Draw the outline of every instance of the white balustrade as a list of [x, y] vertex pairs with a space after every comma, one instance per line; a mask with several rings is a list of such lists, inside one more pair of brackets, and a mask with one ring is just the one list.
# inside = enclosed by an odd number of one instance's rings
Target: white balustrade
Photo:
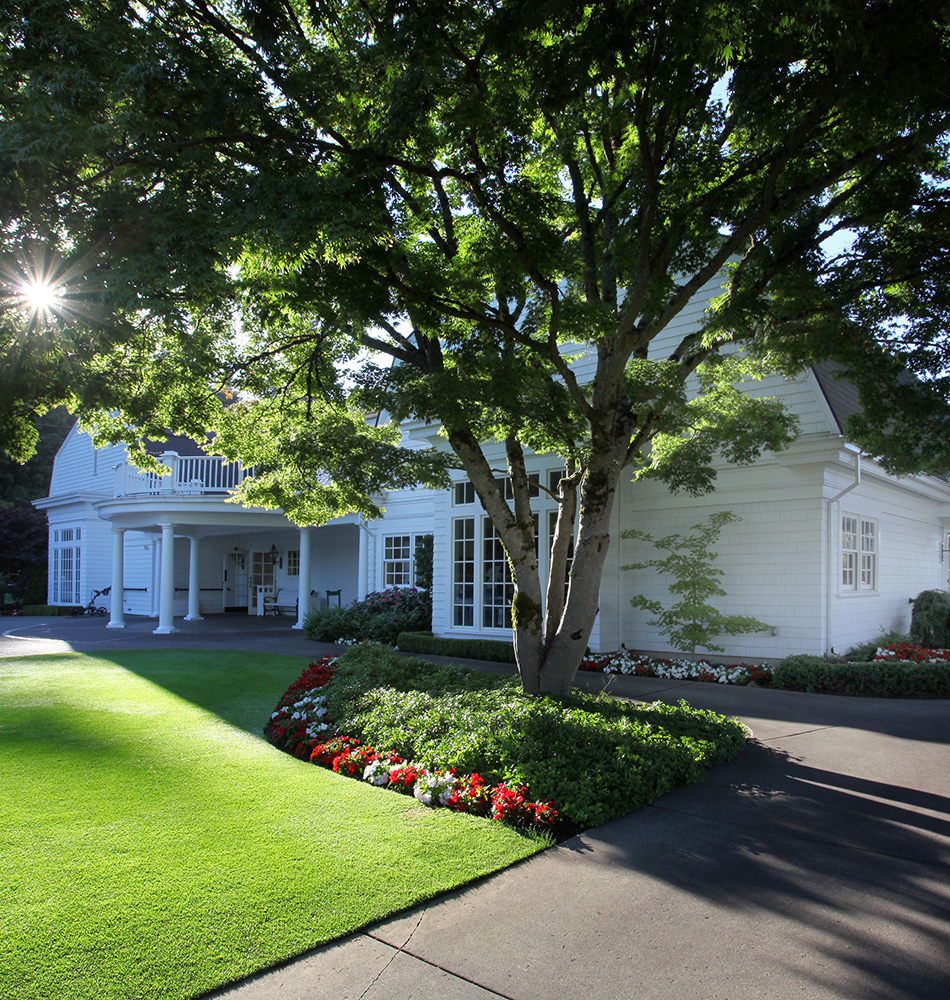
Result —
[[226, 462], [222, 457], [206, 456], [181, 456], [174, 452], [164, 452], [158, 459], [169, 468], [169, 474], [161, 476], [154, 473], [141, 472], [126, 462], [116, 466], [115, 496], [201, 495], [230, 493], [248, 476], [253, 473], [253, 469], [244, 469], [240, 462]]

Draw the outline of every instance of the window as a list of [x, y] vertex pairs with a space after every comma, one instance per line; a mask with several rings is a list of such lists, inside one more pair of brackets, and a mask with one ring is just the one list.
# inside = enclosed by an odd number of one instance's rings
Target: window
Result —
[[413, 578], [412, 535], [407, 535], [384, 536], [383, 581], [385, 587], [402, 586], [412, 586]]
[[[508, 558], [491, 520], [483, 514], [457, 518], [452, 521], [451, 618], [453, 626], [486, 629], [510, 629], [512, 625], [511, 608], [514, 590]], [[542, 563], [548, 561], [557, 511], [550, 511], [551, 500], [546, 492], [542, 498], [540, 489], [541, 473], [531, 473], [528, 477], [533, 509], [540, 505], [541, 511], [534, 512], [534, 532], [536, 551]], [[454, 483], [452, 495], [453, 505], [478, 502], [470, 483]], [[497, 480], [509, 502], [514, 497], [510, 477]], [[545, 473], [545, 481], [553, 480], [556, 485], [562, 474], [561, 470]], [[567, 568], [568, 573], [574, 548], [571, 543]], [[541, 533], [546, 537], [546, 547]]]
[[[460, 506], [473, 504], [478, 500], [473, 485], [469, 480], [453, 484], [453, 506]], [[529, 487], [529, 495], [532, 500], [540, 495], [540, 474], [533, 473], [528, 475]], [[511, 477], [504, 477], [497, 480], [502, 489], [505, 499], [510, 502], [515, 497]]]
[[468, 481], [463, 481], [455, 484], [453, 494], [453, 504], [457, 506], [467, 505], [475, 503], [476, 497], [473, 484]]
[[453, 600], [453, 626], [474, 626], [475, 576], [475, 518], [462, 518], [455, 521], [453, 527]]
[[250, 584], [252, 588], [261, 586], [272, 589], [275, 583], [275, 565], [270, 551], [253, 551], [251, 555], [251, 565]]
[[510, 628], [512, 624], [511, 607], [514, 590], [508, 560], [503, 546], [490, 519], [486, 516], [483, 520], [482, 606], [482, 628]]
[[299, 577], [300, 571], [300, 554], [299, 550], [293, 549], [288, 549], [286, 557], [286, 572], [288, 577]]
[[81, 565], [81, 528], [55, 529], [53, 535], [53, 544], [50, 554], [50, 564], [52, 579], [52, 601], [58, 604], [82, 604]]
[[877, 521], [870, 519], [862, 518], [849, 514], [844, 514], [841, 523], [841, 589], [852, 591], [864, 591], [877, 589]]
[[[528, 474], [529, 490], [529, 497], [532, 499], [538, 498], [540, 493], [539, 482], [540, 484], [540, 475], [537, 473]], [[498, 481], [503, 484], [504, 496], [507, 501], [512, 501], [514, 498], [514, 491], [512, 481], [510, 477], [506, 477], [502, 480]]]

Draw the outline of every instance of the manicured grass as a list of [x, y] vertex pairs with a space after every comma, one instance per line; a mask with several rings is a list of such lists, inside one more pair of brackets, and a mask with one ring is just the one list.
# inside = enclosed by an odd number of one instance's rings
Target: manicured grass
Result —
[[437, 809], [299, 761], [266, 744], [260, 732], [276, 700], [306, 663], [290, 657], [190, 651], [136, 651], [95, 658], [78, 654], [0, 660], [0, 845], [0, 994], [5, 1000], [189, 998], [328, 941], [404, 907], [524, 858], [544, 846], [498, 823]]

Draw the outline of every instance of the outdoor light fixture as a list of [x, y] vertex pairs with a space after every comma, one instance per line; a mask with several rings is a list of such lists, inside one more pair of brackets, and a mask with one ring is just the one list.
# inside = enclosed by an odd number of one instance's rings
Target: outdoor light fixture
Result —
[[274, 565], [282, 569], [282, 561], [280, 553], [276, 546], [272, 544], [269, 554]]

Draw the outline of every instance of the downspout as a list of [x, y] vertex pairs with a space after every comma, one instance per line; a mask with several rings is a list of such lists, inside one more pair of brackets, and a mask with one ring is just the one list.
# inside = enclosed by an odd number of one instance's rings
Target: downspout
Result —
[[845, 444], [845, 448], [854, 451], [855, 457], [855, 479], [853, 483], [841, 490], [827, 501], [828, 574], [826, 590], [826, 649], [829, 654], [833, 650], [832, 618], [833, 582], [836, 578], [836, 551], [833, 543], [834, 531], [833, 509], [835, 504], [861, 484], [861, 452], [852, 446]]

